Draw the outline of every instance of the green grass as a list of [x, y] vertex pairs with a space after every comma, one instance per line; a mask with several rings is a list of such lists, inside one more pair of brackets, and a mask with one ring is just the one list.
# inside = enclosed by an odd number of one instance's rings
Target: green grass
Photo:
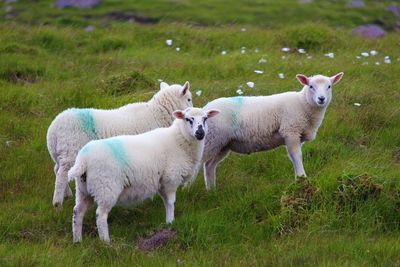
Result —
[[[18, 15], [15, 19], [0, 19], [0, 247], [0, 266], [132, 265], [137, 266], [179, 265], [177, 259], [189, 266], [286, 266], [290, 265], [355, 266], [398, 266], [400, 223], [400, 132], [399, 34], [394, 32], [380, 40], [363, 40], [350, 35], [348, 28], [358, 24], [382, 19], [384, 14], [384, 2], [367, 1], [368, 8], [347, 10], [344, 1], [321, 1], [306, 8], [290, 1], [296, 8], [287, 8], [287, 1], [262, 1], [225, 3], [221, 1], [131, 1], [105, 1], [99, 8], [91, 10], [57, 10], [49, 7], [50, 1], [21, 1], [15, 4]], [[200, 89], [204, 93], [199, 97], [194, 95], [194, 104], [199, 107], [218, 97], [236, 95], [237, 88], [241, 85], [245, 95], [266, 95], [301, 88], [295, 77], [296, 73], [332, 75], [341, 71], [346, 72], [343, 79], [333, 90], [333, 100], [315, 141], [303, 146], [304, 164], [311, 184], [319, 192], [311, 199], [306, 198], [301, 184], [293, 184], [294, 172], [283, 146], [273, 151], [247, 155], [232, 154], [217, 169], [217, 190], [206, 193], [201, 173], [191, 188], [178, 190], [176, 207], [176, 220], [172, 226], [178, 233], [177, 239], [166, 248], [147, 254], [136, 249], [137, 239], [164, 226], [165, 213], [161, 199], [157, 197], [131, 209], [117, 207], [111, 212], [109, 220], [112, 245], [105, 245], [98, 240], [93, 209], [86, 217], [82, 244], [72, 245], [71, 223], [73, 199], [66, 200], [63, 211], [57, 214], [51, 205], [54, 181], [53, 165], [46, 148], [46, 132], [50, 123], [59, 112], [70, 107], [114, 108], [132, 102], [148, 100], [158, 89], [158, 78], [172, 84], [190, 81], [192, 93]], [[136, 23], [107, 21], [86, 17], [109, 13], [116, 10], [134, 10], [141, 15], [161, 18], [159, 23], [145, 26]], [[280, 52], [283, 46], [306, 48], [308, 55]], [[379, 56], [357, 59], [357, 54], [375, 49]], [[281, 197], [294, 198], [295, 204], [281, 205]], [[84, 25], [96, 25], [94, 32], [84, 32]], [[383, 64], [383, 57], [391, 56], [392, 64]], [[389, 29], [393, 18], [388, 17], [383, 22]], [[171, 48], [165, 44], [166, 38], [175, 40]], [[244, 84], [253, 80], [256, 88], [250, 89]], [[333, 59], [323, 56], [329, 52], [336, 53]], [[263, 75], [254, 74], [255, 69], [265, 70]], [[278, 73], [284, 73], [286, 78], [279, 80]], [[241, 47], [246, 47], [246, 54], [240, 54]], [[308, 17], [311, 13], [316, 14], [315, 21]], [[260, 57], [268, 61], [259, 65]]]

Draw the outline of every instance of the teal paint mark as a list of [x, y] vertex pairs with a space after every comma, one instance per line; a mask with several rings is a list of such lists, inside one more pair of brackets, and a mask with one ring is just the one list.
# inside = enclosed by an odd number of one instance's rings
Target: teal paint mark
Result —
[[232, 125], [235, 129], [239, 128], [239, 124], [238, 119], [239, 116], [245, 100], [244, 97], [240, 96], [236, 96], [238, 97], [234, 97], [228, 98], [234, 105], [232, 109], [232, 113], [231, 117], [232, 121]]
[[72, 109], [72, 111], [78, 118], [85, 133], [87, 134], [90, 139], [98, 139], [98, 135], [96, 127], [96, 123], [94, 118], [90, 109]]
[[122, 141], [116, 138], [112, 138], [108, 139], [104, 139], [105, 144], [108, 146], [111, 151], [113, 156], [117, 162], [121, 165], [125, 167], [128, 165], [127, 156], [124, 146]]

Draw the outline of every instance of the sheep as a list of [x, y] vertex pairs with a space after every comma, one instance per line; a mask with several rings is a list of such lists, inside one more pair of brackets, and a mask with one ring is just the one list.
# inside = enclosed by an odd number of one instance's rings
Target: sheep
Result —
[[184, 111], [178, 110], [173, 113], [176, 118], [169, 128], [159, 128], [143, 134], [119, 136], [106, 139], [92, 141], [85, 145], [78, 153], [75, 164], [68, 173], [69, 180], [76, 179], [76, 204], [73, 210], [73, 242], [80, 242], [82, 238], [82, 223], [85, 214], [95, 201], [97, 205], [96, 221], [100, 240], [110, 242], [107, 220], [109, 212], [117, 204], [127, 205], [136, 204], [159, 193], [164, 202], [166, 211], [166, 222], [171, 223], [174, 219], [174, 206], [177, 188], [183, 183], [191, 183], [199, 168], [204, 147], [204, 138], [207, 133], [207, 119], [217, 115], [220, 111], [213, 109], [205, 111], [199, 108], [188, 108]]
[[170, 126], [173, 120], [173, 111], [179, 109], [184, 109], [188, 107], [192, 107], [192, 96], [190, 90], [190, 85], [187, 81], [183, 86], [179, 85], [170, 85], [162, 81], [160, 85], [160, 89], [149, 102], [133, 103], [129, 104], [116, 109], [107, 110], [95, 109], [80, 109], [74, 108], [66, 110], [58, 115], [49, 126], [47, 134], [47, 144], [50, 155], [55, 163], [54, 171], [56, 176], [55, 187], [53, 198], [53, 204], [56, 210], [60, 210], [65, 196], [73, 196], [68, 183], [67, 173], [74, 163], [78, 151], [87, 143], [92, 140], [101, 139], [124, 134], [139, 134], [157, 128]]
[[221, 115], [209, 121], [209, 133], [206, 139], [205, 149], [203, 159], [205, 185], [207, 190], [216, 185], [216, 166], [232, 151], [246, 154], [273, 149], [281, 145], [286, 145], [287, 151], [294, 167], [296, 177], [306, 176], [302, 161], [302, 154], [301, 147], [304, 142], [314, 140], [324, 117], [325, 112], [332, 98], [332, 86], [338, 83], [343, 75], [343, 71], [331, 77], [319, 75], [310, 77], [300, 74], [296, 76], [300, 83], [304, 86], [300, 92], [287, 92], [268, 96], [219, 98], [207, 104], [204, 109], [216, 108], [222, 111]]

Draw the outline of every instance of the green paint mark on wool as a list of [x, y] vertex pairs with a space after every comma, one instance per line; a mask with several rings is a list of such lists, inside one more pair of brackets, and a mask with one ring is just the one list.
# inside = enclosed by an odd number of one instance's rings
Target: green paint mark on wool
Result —
[[96, 128], [96, 123], [94, 118], [90, 109], [72, 109], [72, 111], [78, 118], [84, 131], [88, 136], [91, 139], [98, 139], [98, 136]]
[[111, 151], [113, 156], [118, 163], [123, 166], [127, 166], [128, 164], [127, 159], [127, 155], [122, 141], [116, 138], [110, 138], [104, 140], [105, 144], [108, 146]]

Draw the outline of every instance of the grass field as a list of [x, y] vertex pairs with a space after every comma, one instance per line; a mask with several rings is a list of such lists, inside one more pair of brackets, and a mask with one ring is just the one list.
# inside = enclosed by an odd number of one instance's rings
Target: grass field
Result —
[[[400, 65], [399, 34], [393, 31], [396, 19], [384, 9], [390, 1], [366, 1], [367, 8], [349, 9], [346, 1], [319, 1], [303, 6], [294, 1], [134, 1], [104, 1], [100, 7], [91, 10], [54, 9], [49, 1], [18, 1], [7, 18], [3, 7], [0, 17], [0, 266], [69, 266], [74, 265], [119, 266], [123, 265], [146, 266], [297, 266], [301, 265], [344, 266], [400, 266], [400, 104]], [[346, 72], [343, 80], [334, 88], [333, 99], [315, 141], [303, 146], [304, 163], [309, 179], [294, 182], [294, 172], [284, 147], [272, 151], [248, 155], [231, 154], [217, 169], [217, 190], [206, 193], [201, 173], [191, 188], [178, 190], [175, 220], [172, 226], [177, 232], [177, 238], [165, 248], [149, 253], [136, 249], [137, 240], [157, 229], [165, 228], [165, 212], [161, 199], [157, 197], [131, 209], [114, 208], [109, 219], [111, 245], [105, 245], [98, 240], [93, 209], [85, 218], [83, 244], [72, 245], [71, 224], [73, 199], [66, 200], [63, 211], [57, 213], [51, 205], [54, 181], [53, 163], [48, 154], [45, 137], [48, 126], [57, 114], [68, 107], [114, 108], [130, 102], [147, 101], [158, 89], [160, 79], [173, 83], [191, 82], [192, 93], [202, 90], [201, 96], [194, 95], [194, 105], [200, 106], [217, 97], [237, 95], [236, 90], [241, 87], [245, 95], [266, 95], [301, 88], [295, 77], [296, 73], [332, 75], [340, 71]], [[351, 35], [350, 27], [378, 21], [389, 33], [384, 39], [366, 40]], [[142, 18], [156, 18], [151, 24], [132, 22], [110, 16], [112, 12], [134, 14]], [[282, 47], [304, 48], [308, 54], [281, 51]], [[378, 51], [376, 56], [362, 57], [361, 52]], [[89, 25], [96, 27], [92, 33], [83, 30]], [[252, 90], [245, 85], [248, 81], [256, 83]], [[173, 39], [173, 46], [166, 46], [166, 39]], [[384, 56], [390, 56], [391, 64], [384, 63]], [[325, 57], [325, 53], [334, 53], [334, 58]], [[256, 74], [253, 70], [263, 70], [264, 74]], [[283, 73], [286, 78], [280, 79], [278, 73]], [[258, 63], [262, 57], [267, 63]]]

